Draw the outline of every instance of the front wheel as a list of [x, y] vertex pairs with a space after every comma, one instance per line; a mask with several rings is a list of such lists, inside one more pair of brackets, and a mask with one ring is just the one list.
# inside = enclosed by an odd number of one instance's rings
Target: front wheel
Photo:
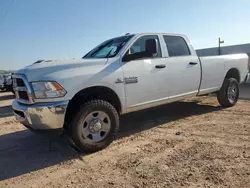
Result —
[[74, 119], [71, 125], [70, 132], [71, 130], [71, 137], [73, 142], [80, 151], [85, 152], [94, 152], [102, 149], [108, 146], [112, 142], [117, 131], [119, 127], [119, 116], [115, 108], [111, 104], [106, 101], [100, 100], [92, 100], [85, 103], [85, 104], [78, 113]]
[[218, 102], [219, 102], [221, 106], [226, 107], [230, 107], [234, 106], [237, 102], [239, 97], [239, 84], [237, 80], [233, 78], [226, 78], [220, 90], [218, 91], [217, 96]]

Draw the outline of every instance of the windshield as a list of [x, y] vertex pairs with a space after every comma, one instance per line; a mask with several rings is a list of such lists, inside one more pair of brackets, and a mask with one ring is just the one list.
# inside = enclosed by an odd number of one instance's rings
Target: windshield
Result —
[[129, 35], [125, 36], [119, 37], [111, 39], [110, 39], [102, 43], [86, 54], [83, 58], [107, 58], [116, 56], [116, 55], [123, 47], [134, 35]]

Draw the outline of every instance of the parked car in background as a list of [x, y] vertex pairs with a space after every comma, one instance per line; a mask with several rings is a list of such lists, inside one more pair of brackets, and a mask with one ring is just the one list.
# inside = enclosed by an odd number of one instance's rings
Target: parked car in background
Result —
[[7, 91], [10, 91], [14, 93], [13, 88], [13, 84], [12, 75], [14, 74], [10, 74], [6, 76], [6, 80], [5, 87]]
[[89, 52], [81, 59], [49, 60], [44, 60], [26, 67], [16, 72], [13, 76], [14, 87], [16, 98], [12, 105], [15, 116], [22, 124], [32, 130], [49, 130], [63, 129], [68, 133], [70, 138], [77, 148], [82, 151], [96, 151], [104, 148], [111, 143], [119, 127], [119, 117], [123, 114], [181, 100], [188, 97], [211, 94], [216, 92], [219, 103], [224, 107], [230, 107], [236, 104], [239, 96], [239, 84], [245, 82], [248, 78], [248, 56], [244, 54], [198, 57], [191, 43], [185, 35], [158, 33], [141, 33], [139, 34], [130, 34], [107, 40]]
[[5, 83], [5, 79], [4, 75], [0, 75], [0, 90], [4, 90]]
[[12, 74], [13, 76], [12, 72], [11, 74], [6, 74], [0, 75], [0, 89], [6, 91], [10, 91], [14, 93], [13, 88]]

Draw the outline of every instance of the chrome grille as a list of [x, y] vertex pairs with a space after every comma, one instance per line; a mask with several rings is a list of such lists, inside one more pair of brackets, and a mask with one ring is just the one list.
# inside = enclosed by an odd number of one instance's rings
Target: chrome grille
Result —
[[28, 95], [26, 91], [18, 91], [18, 95], [20, 99], [29, 100], [29, 99]]
[[22, 79], [20, 78], [16, 78], [15, 81], [17, 86], [19, 86], [24, 87], [25, 85]]
[[19, 101], [17, 102], [28, 104], [33, 103], [32, 91], [29, 83], [25, 75], [18, 74], [14, 74], [13, 77], [13, 88], [15, 92], [16, 98]]

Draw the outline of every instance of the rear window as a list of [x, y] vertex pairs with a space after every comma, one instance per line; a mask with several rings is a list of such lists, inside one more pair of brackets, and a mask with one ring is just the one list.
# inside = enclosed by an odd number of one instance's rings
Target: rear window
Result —
[[190, 51], [185, 40], [181, 37], [177, 36], [168, 36], [164, 35], [164, 38], [168, 51], [170, 57], [181, 56], [185, 56], [190, 55]]

